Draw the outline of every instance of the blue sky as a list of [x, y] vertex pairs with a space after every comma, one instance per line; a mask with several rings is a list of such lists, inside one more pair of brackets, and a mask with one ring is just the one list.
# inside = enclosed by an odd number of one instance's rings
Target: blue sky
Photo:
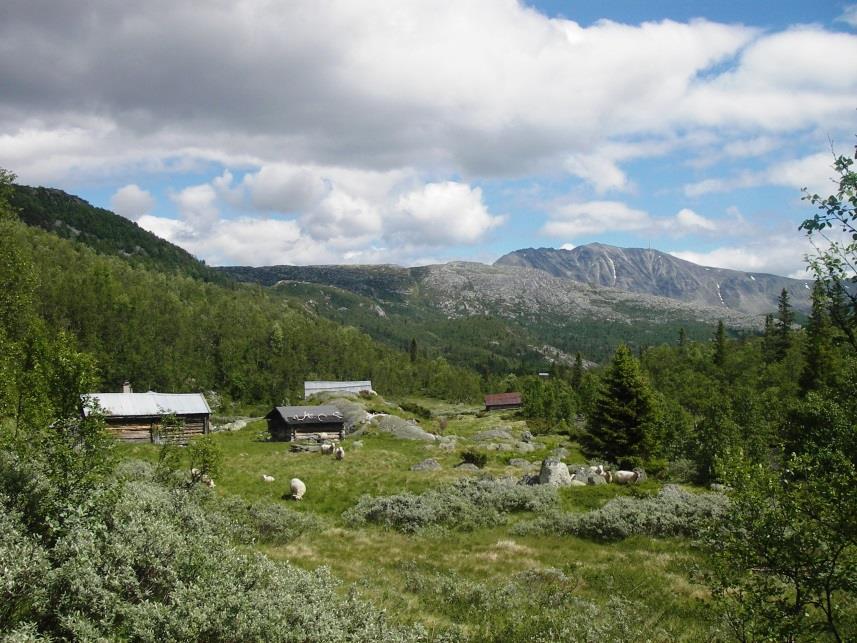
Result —
[[570, 247], [594, 241], [664, 250], [703, 264], [799, 276], [808, 246], [796, 227], [809, 213], [799, 189], [830, 192], [832, 152], [851, 153], [857, 131], [857, 4], [811, 2], [535, 2], [524, 4], [511, 0], [269, 3], [258, 0], [193, 8], [159, 0], [123, 7], [107, 0], [52, 2], [38, 0], [6, 9], [0, 39], [7, 51], [28, 51], [27, 57], [2, 57], [0, 76], [0, 165], [17, 173], [21, 183], [57, 186], [115, 211], [214, 264], [398, 263], [410, 265], [459, 259], [489, 262], [520, 247]]

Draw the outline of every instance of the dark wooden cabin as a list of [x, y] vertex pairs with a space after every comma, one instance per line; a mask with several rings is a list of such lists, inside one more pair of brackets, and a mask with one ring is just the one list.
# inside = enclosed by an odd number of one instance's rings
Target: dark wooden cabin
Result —
[[185, 443], [193, 437], [210, 433], [210, 409], [203, 395], [199, 393], [185, 394], [163, 394], [149, 391], [145, 393], [124, 392], [120, 393], [93, 393], [82, 396], [83, 413], [86, 417], [95, 411], [103, 414], [109, 432], [123, 442], [161, 442], [165, 437], [160, 429], [163, 416], [172, 414], [181, 422], [182, 428], [178, 435], [172, 436], [177, 443]]
[[268, 424], [268, 430], [273, 440], [290, 441], [297, 439], [342, 439], [344, 435], [344, 420], [343, 415], [335, 406], [277, 406], [265, 416]]
[[509, 393], [491, 394], [485, 396], [485, 407], [486, 411], [519, 408], [522, 406], [522, 398], [520, 393], [514, 392]]

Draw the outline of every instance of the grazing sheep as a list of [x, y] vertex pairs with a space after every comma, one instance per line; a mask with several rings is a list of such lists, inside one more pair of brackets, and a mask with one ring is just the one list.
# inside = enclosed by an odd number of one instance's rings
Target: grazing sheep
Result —
[[344, 459], [345, 454], [344, 449], [340, 446], [336, 446], [333, 453], [336, 458], [336, 459], [340, 461]]
[[639, 471], [633, 471], [619, 470], [614, 473], [612, 477], [615, 482], [619, 484], [629, 484], [637, 482], [640, 475]]
[[262, 480], [267, 483], [272, 483], [276, 480], [275, 479], [274, 477], [266, 474], [262, 474]]
[[290, 482], [290, 487], [292, 498], [295, 500], [301, 500], [304, 495], [306, 491], [306, 486], [301, 480], [297, 478], [293, 478]]
[[605, 475], [605, 471], [603, 465], [599, 464], [600, 465], [593, 465], [588, 468], [589, 473], [592, 474], [603, 476]]
[[197, 468], [192, 468], [191, 471], [192, 476], [197, 477], [199, 477], [201, 473], [201, 471]]
[[334, 450], [334, 445], [330, 443], [323, 443], [321, 446], [321, 454], [326, 455], [332, 454]]

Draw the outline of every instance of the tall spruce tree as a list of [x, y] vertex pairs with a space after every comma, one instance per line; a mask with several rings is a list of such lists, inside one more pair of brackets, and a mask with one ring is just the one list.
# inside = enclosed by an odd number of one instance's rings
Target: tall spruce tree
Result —
[[716, 332], [713, 340], [714, 342], [714, 361], [715, 365], [722, 368], [724, 366], [726, 358], [726, 340], [725, 327], [723, 321], [719, 320]]
[[784, 287], [778, 299], [778, 309], [775, 327], [776, 341], [776, 356], [778, 360], [783, 360], [792, 344], [792, 331], [791, 327], [794, 320], [794, 314], [790, 302], [788, 292]]
[[645, 457], [649, 450], [649, 434], [657, 418], [653, 393], [630, 349], [624, 343], [617, 348], [608, 371], [603, 378], [593, 412], [589, 419], [583, 445], [588, 455], [605, 457], [613, 462], [628, 456]]
[[579, 390], [583, 379], [583, 366], [581, 353], [577, 351], [571, 377], [571, 384], [575, 391]]
[[776, 347], [776, 333], [773, 314], [767, 314], [765, 317], [764, 330], [762, 342], [762, 355], [765, 363], [771, 363], [776, 361], [777, 350]]
[[837, 357], [834, 345], [833, 328], [828, 310], [829, 304], [826, 288], [821, 281], [816, 281], [812, 293], [812, 310], [806, 327], [805, 360], [804, 367], [800, 377], [801, 390], [805, 393], [822, 388], [832, 381], [836, 372], [835, 364]]

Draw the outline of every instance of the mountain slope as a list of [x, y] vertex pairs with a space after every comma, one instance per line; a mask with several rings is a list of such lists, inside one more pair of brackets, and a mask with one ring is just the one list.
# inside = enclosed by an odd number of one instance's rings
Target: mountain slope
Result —
[[262, 268], [231, 267], [219, 269], [234, 279], [272, 286], [285, 297], [298, 301], [327, 318], [357, 326], [376, 338], [401, 348], [414, 336], [420, 346], [440, 352], [455, 363], [472, 366], [483, 372], [541, 368], [551, 360], [568, 361], [578, 350], [588, 359], [599, 361], [607, 357], [621, 341], [637, 346], [675, 341], [681, 326], [692, 339], [707, 339], [720, 318], [732, 329], [753, 330], [760, 327], [760, 319], [722, 306], [713, 307], [609, 288], [596, 287], [553, 276], [537, 269], [455, 262], [447, 264], [410, 268], [391, 266], [277, 266]]
[[140, 227], [135, 223], [108, 210], [93, 206], [85, 200], [58, 189], [14, 185], [9, 196], [10, 203], [21, 220], [28, 225], [38, 227], [62, 237], [82, 243], [94, 249], [100, 254], [118, 256], [134, 264], [163, 272], [178, 273], [208, 281], [222, 281], [223, 277], [183, 249], [158, 237]]
[[751, 314], [764, 314], [776, 310], [776, 300], [784, 287], [788, 290], [794, 307], [799, 310], [809, 310], [810, 282], [761, 273], [750, 273], [718, 268], [700, 266], [656, 250], [635, 248], [620, 248], [598, 243], [594, 243], [567, 250], [547, 248], [517, 250], [500, 257], [493, 265], [532, 268], [544, 271], [552, 276], [595, 285], [660, 296], [706, 306], [723, 307]]

